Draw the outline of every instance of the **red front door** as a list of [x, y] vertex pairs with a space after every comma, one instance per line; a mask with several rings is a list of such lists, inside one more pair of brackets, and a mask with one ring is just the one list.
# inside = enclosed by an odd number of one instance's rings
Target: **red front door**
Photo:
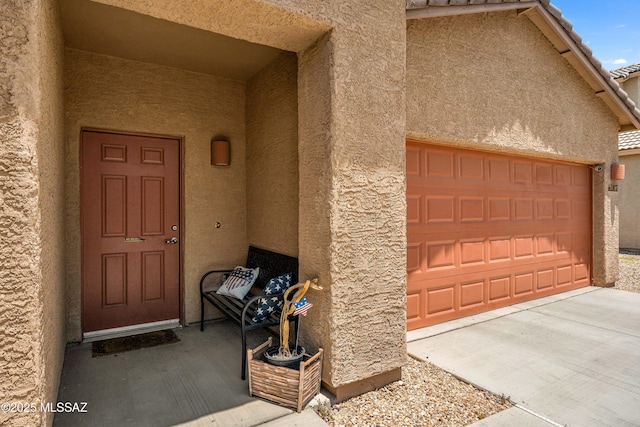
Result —
[[179, 318], [179, 257], [180, 252], [179, 185], [180, 141], [177, 139], [83, 130], [82, 134], [81, 185], [82, 245], [82, 310], [83, 332], [87, 332]]

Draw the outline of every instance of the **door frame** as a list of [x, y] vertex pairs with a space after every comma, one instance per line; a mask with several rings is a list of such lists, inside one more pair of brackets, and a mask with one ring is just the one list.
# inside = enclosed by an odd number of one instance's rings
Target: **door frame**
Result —
[[79, 201], [80, 223], [80, 263], [81, 283], [80, 281], [81, 298], [80, 311], [81, 335], [84, 335], [84, 325], [82, 313], [84, 309], [84, 251], [82, 250], [84, 233], [84, 214], [82, 206], [82, 201], [84, 198], [84, 184], [82, 178], [83, 159], [82, 146], [83, 148], [82, 140], [83, 132], [87, 131], [105, 133], [117, 135], [138, 136], [174, 140], [178, 141], [178, 153], [179, 157], [178, 162], [179, 208], [179, 225], [180, 229], [179, 238], [179, 255], [178, 266], [179, 270], [178, 274], [179, 278], [179, 321], [180, 325], [186, 325], [185, 308], [184, 261], [185, 224], [184, 213], [185, 213], [184, 204], [184, 136], [180, 136], [165, 134], [159, 134], [143, 132], [117, 130], [84, 126], [80, 127], [79, 144], [79, 175], [80, 197]]

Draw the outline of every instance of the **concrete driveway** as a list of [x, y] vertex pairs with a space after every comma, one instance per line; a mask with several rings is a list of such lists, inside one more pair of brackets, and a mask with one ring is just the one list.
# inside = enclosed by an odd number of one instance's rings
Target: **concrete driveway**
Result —
[[611, 289], [589, 287], [414, 331], [408, 333], [408, 351], [414, 356], [432, 363], [471, 383], [499, 395], [509, 396], [517, 406], [478, 422], [477, 426], [640, 426], [640, 294]]

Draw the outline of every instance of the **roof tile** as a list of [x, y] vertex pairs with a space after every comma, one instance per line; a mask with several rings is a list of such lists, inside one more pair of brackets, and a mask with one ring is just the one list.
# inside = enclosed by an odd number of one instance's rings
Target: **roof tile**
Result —
[[633, 109], [637, 107], [636, 103], [630, 98], [627, 98], [626, 103], [629, 108]]
[[618, 139], [618, 150], [626, 150], [640, 148], [640, 131], [631, 131], [629, 132], [624, 132], [619, 134]]
[[636, 63], [638, 64], [634, 64], [613, 70], [609, 71], [614, 79], [623, 78], [625, 79], [628, 78], [630, 74], [638, 72], [640, 72], [640, 63]]
[[562, 15], [561, 10], [554, 5], [550, 3], [549, 4], [547, 7], [548, 12], [553, 16], [560, 21], [561, 25], [562, 23]]

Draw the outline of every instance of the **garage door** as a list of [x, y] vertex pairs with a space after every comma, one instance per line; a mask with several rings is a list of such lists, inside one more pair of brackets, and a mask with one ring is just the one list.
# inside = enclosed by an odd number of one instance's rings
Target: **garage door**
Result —
[[588, 166], [433, 145], [407, 141], [407, 322], [409, 330], [432, 324], [589, 285], [591, 256], [591, 174]]

